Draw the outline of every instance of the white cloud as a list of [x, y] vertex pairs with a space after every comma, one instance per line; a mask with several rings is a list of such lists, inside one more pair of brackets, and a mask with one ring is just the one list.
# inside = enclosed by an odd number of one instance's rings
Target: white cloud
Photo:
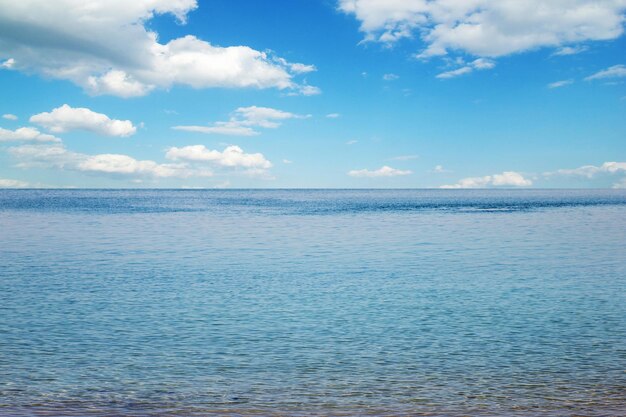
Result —
[[21, 162], [16, 166], [23, 168], [42, 167], [109, 175], [122, 176], [133, 178], [173, 178], [204, 177], [212, 175], [210, 171], [206, 169], [189, 167], [185, 164], [162, 164], [149, 160], [138, 160], [127, 155], [117, 154], [103, 154], [91, 155], [74, 152], [69, 150], [61, 144], [53, 145], [25, 145], [9, 148], [9, 153]]
[[294, 162], [288, 159], [283, 159], [283, 163], [286, 164], [291, 164]]
[[174, 147], [168, 149], [165, 157], [177, 163], [160, 163], [150, 160], [138, 160], [130, 156], [121, 154], [102, 154], [90, 155], [70, 151], [61, 144], [54, 145], [25, 145], [9, 148], [9, 153], [21, 162], [17, 166], [21, 168], [43, 167], [60, 169], [141, 179], [206, 177], [212, 176], [214, 171], [210, 168], [231, 169], [243, 169], [244, 174], [252, 176], [261, 176], [267, 178], [268, 169], [272, 167], [272, 163], [259, 153], [246, 154], [239, 146], [229, 146], [223, 151], [210, 150], [202, 145], [188, 146], [180, 148]]
[[435, 173], [439, 174], [443, 173], [447, 173], [452, 172], [446, 169], [441, 165], [437, 165], [433, 168], [432, 172]]
[[15, 60], [12, 58], [11, 58], [4, 61], [0, 64], [0, 68], [7, 69], [12, 69], [15, 65]]
[[292, 89], [294, 90], [286, 94], [289, 96], [312, 96], [321, 94], [321, 89], [315, 86], [313, 86], [306, 84], [302, 84]]
[[[584, 177], [588, 179], [592, 179], [598, 176], [605, 176], [617, 175], [626, 173], [626, 162], [613, 162], [605, 162], [601, 165], [597, 166], [593, 165], [586, 165], [571, 169], [562, 169], [552, 172], [547, 172], [543, 174], [546, 177], [551, 177], [556, 175], [560, 176], [575, 177]], [[626, 188], [626, 178], [622, 178], [613, 184], [612, 188], [620, 188], [618, 189]]]
[[217, 122], [210, 126], [174, 126], [173, 129], [178, 130], [197, 132], [209, 134], [216, 134], [240, 136], [252, 136], [260, 134], [253, 127], [270, 128], [278, 128], [284, 120], [293, 119], [302, 119], [310, 117], [310, 115], [300, 115], [266, 107], [249, 106], [251, 107], [240, 107], [234, 111], [229, 121], [225, 122]]
[[403, 170], [395, 169], [388, 166], [384, 166], [376, 170], [369, 170], [365, 169], [357, 170], [352, 170], [348, 172], [349, 176], [360, 178], [370, 178], [387, 177], [404, 176], [412, 174], [412, 171], [408, 170]]
[[136, 127], [128, 120], [120, 120], [110, 119], [107, 115], [94, 112], [87, 108], [73, 108], [66, 104], [54, 109], [50, 112], [45, 112], [34, 115], [30, 118], [30, 122], [40, 125], [53, 132], [60, 133], [76, 130], [90, 131], [101, 135], [126, 137], [132, 135], [136, 132]]
[[299, 74], [314, 72], [318, 69], [313, 65], [309, 65], [298, 63], [290, 63], [282, 58], [276, 58], [276, 61], [282, 65], [282, 66], [287, 67], [293, 72]]
[[1, 116], [3, 117], [1, 118], [7, 119], [5, 120], [10, 120], [14, 121], [18, 119], [18, 117], [16, 115], [12, 114], [5, 114]]
[[361, 24], [360, 29], [365, 35], [365, 40], [391, 44], [403, 38], [410, 38], [418, 34], [427, 47], [418, 56], [425, 57], [444, 55], [454, 50], [476, 56], [497, 57], [544, 47], [561, 47], [586, 41], [615, 39], [623, 33], [624, 13], [626, 2], [622, 0], [562, 0], [556, 1], [532, 0], [338, 0], [338, 8], [345, 13], [354, 15]]
[[27, 182], [11, 179], [0, 179], [0, 188], [24, 188], [29, 186], [30, 184]]
[[587, 165], [572, 169], [561, 169], [554, 172], [548, 172], [543, 175], [547, 176], [557, 175], [572, 176], [580, 176], [590, 178], [602, 173], [613, 174], [622, 172], [626, 172], [626, 162], [604, 162], [601, 166]]
[[238, 125], [237, 123], [227, 122], [217, 122], [212, 126], [174, 126], [172, 129], [184, 131], [196, 132], [208, 134], [213, 134], [237, 136], [254, 136], [260, 134], [260, 133], [249, 127]]
[[483, 58], [478, 58], [470, 63], [471, 67], [479, 70], [492, 69], [495, 67], [495, 63], [493, 61]]
[[592, 75], [585, 78], [587, 81], [599, 79], [614, 78], [621, 78], [626, 77], [626, 65], [619, 64], [621, 65], [615, 65], [610, 67], [605, 70], [600, 71]]
[[88, 156], [83, 154], [73, 152], [66, 149], [64, 145], [60, 144], [46, 145], [32, 145], [28, 144], [9, 148], [8, 151], [11, 155], [21, 161], [17, 166], [21, 168], [42, 167], [49, 167], [61, 169], [73, 169]]
[[467, 66], [456, 69], [444, 72], [437, 75], [436, 78], [439, 78], [443, 79], [452, 78], [462, 75], [467, 74], [472, 72], [473, 70], [471, 67]]
[[[197, 7], [197, 0], [145, 0], [130, 2], [122, 0], [56, 0], [52, 2], [44, 0], [0, 0], [0, 50], [8, 59], [2, 64], [3, 68], [38, 73], [48, 77], [68, 80], [80, 86], [92, 95], [109, 94], [125, 97], [142, 96], [156, 88], [167, 89], [175, 85], [182, 85], [198, 88], [222, 87], [231, 88], [273, 88], [298, 91], [301, 86], [292, 79], [298, 74], [314, 71], [314, 66], [288, 62], [269, 52], [258, 51], [246, 46], [221, 47], [188, 35], [160, 44], [157, 34], [145, 26], [155, 15], [172, 14], [183, 24], [188, 13]], [[313, 86], [304, 90], [310, 92]]]
[[553, 89], [563, 87], [569, 85], [571, 85], [574, 81], [570, 79], [571, 80], [563, 80], [550, 83], [548, 86], [549, 89]]
[[139, 81], [135, 80], [132, 76], [121, 70], [111, 70], [99, 76], [89, 76], [83, 86], [91, 95], [112, 95], [124, 98], [136, 97], [146, 95], [155, 88], [155, 84], [145, 84]]
[[394, 81], [400, 78], [399, 77], [399, 76], [395, 74], [392, 73], [388, 73], [383, 75], [383, 80], [388, 81]]
[[265, 107], [249, 106], [251, 107], [241, 107], [235, 110], [235, 118], [230, 120], [245, 126], [257, 126], [267, 128], [278, 128], [281, 124], [279, 121], [291, 119], [302, 119], [310, 117], [309, 115], [299, 115], [271, 108]]
[[[473, 72], [475, 70], [483, 70], [492, 69], [495, 67], [495, 63], [489, 59], [479, 58], [457, 69], [444, 72], [437, 75], [436, 78], [445, 79], [452, 78]], [[462, 59], [460, 62], [463, 63]]]
[[326, 118], [335, 119], [340, 117], [341, 115], [338, 113], [331, 113], [326, 115]]
[[353, 145], [359, 142], [357, 141], [359, 140], [350, 140], [346, 142], [346, 145]]
[[198, 162], [207, 162], [226, 167], [242, 168], [266, 170], [272, 167], [272, 163], [265, 158], [263, 154], [259, 153], [247, 154], [238, 146], [231, 145], [225, 148], [222, 152], [215, 150], [210, 150], [203, 145], [192, 145], [179, 148], [175, 147], [169, 148], [166, 154], [166, 158], [177, 161]]
[[[79, 171], [132, 176], [145, 176], [159, 178], [166, 178], [171, 177], [186, 178], [192, 176], [199, 176], [197, 171], [189, 170], [185, 164], [159, 164], [150, 160], [137, 160], [127, 155], [117, 154], [100, 154], [88, 157], [76, 166]], [[203, 176], [211, 176], [210, 171], [204, 171]]]
[[578, 54], [586, 51], [589, 50], [589, 47], [585, 45], [579, 45], [577, 46], [565, 46], [558, 49], [552, 54], [555, 56], [566, 56]]
[[45, 134], [41, 133], [38, 129], [31, 127], [23, 127], [17, 129], [13, 131], [1, 128], [0, 129], [0, 142], [19, 141], [51, 142], [60, 142], [61, 140], [53, 135]]
[[458, 183], [451, 185], [445, 185], [438, 188], [452, 189], [473, 188], [502, 187], [523, 187], [532, 185], [532, 181], [523, 177], [523, 175], [519, 173], [511, 171], [505, 171], [504, 173], [481, 177], [472, 177], [461, 179]]

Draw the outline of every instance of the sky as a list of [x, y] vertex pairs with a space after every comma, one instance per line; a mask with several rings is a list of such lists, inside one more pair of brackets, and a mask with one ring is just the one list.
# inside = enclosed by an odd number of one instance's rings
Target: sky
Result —
[[626, 188], [626, 0], [135, 0], [0, 0], [0, 187], [161, 188]]

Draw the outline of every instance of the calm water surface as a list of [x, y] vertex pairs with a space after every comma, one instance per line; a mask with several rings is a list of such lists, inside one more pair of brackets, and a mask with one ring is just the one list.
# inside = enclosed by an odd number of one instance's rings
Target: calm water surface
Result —
[[0, 416], [417, 416], [626, 416], [626, 191], [475, 191], [421, 190], [213, 191], [1, 190], [0, 195]]

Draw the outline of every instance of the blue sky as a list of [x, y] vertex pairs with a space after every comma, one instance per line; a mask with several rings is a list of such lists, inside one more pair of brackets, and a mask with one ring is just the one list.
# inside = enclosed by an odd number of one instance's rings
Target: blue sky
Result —
[[626, 1], [452, 0], [273, 0], [268, 2], [232, 0], [146, 0], [134, 2], [94, 0], [0, 1], [0, 187], [374, 187], [447, 188], [530, 187], [626, 187]]

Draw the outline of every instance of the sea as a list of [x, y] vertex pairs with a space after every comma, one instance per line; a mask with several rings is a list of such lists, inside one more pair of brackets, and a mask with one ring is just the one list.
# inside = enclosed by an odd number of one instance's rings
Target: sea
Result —
[[0, 190], [0, 416], [442, 416], [626, 416], [626, 190], [74, 190]]

